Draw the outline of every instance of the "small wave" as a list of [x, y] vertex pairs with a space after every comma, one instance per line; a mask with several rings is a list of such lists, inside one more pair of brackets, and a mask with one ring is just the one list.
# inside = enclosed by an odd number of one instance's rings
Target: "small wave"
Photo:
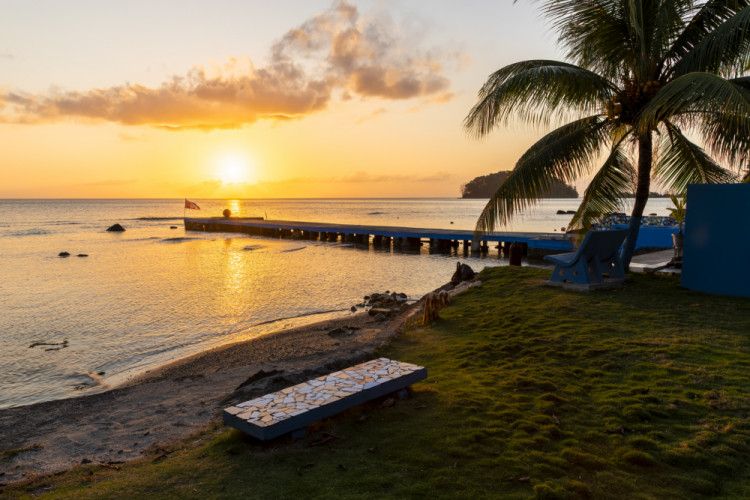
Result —
[[160, 240], [161, 242], [168, 243], [179, 243], [189, 241], [193, 241], [202, 240], [202, 238], [182, 237], [176, 237], [174, 238], [165, 238]]
[[262, 245], [248, 245], [244, 247], [243, 246], [242, 251], [252, 251], [264, 248], [266, 248]]
[[54, 232], [41, 229], [31, 229], [27, 230], [14, 231], [7, 234], [9, 235], [7, 236], [16, 237], [34, 236], [51, 234]]
[[94, 385], [97, 386], [107, 387], [107, 385], [104, 381], [103, 377], [102, 375], [106, 372], [97, 372], [99, 373], [91, 372], [87, 372], [86, 375], [91, 378]]
[[305, 249], [306, 247], [300, 247], [298, 248], [289, 249], [285, 250], [282, 250], [278, 253], [286, 253], [293, 252]]
[[137, 217], [139, 218], [129, 219], [132, 220], [155, 221], [178, 221], [184, 219], [181, 217]]
[[325, 314], [342, 312], [348, 309], [335, 309], [333, 310], [324, 310], [305, 313], [294, 316], [278, 318], [273, 319], [253, 324], [251, 327], [255, 327], [260, 326], [271, 324], [282, 321], [312, 316]]

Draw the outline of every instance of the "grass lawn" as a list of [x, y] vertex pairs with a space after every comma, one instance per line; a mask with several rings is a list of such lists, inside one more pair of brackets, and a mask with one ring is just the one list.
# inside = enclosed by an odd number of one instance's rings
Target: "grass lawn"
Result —
[[409, 326], [379, 354], [428, 367], [429, 379], [413, 386], [412, 398], [389, 406], [374, 401], [313, 426], [305, 439], [295, 442], [283, 439], [264, 446], [218, 425], [175, 446], [169, 455], [123, 465], [119, 471], [91, 465], [4, 491], [10, 497], [45, 493], [54, 498], [369, 498], [637, 498], [750, 497], [750, 300], [706, 295], [681, 289], [678, 278], [635, 275], [624, 289], [583, 294], [541, 286], [551, 270], [503, 267], [483, 271], [483, 285], [458, 296], [431, 327]]

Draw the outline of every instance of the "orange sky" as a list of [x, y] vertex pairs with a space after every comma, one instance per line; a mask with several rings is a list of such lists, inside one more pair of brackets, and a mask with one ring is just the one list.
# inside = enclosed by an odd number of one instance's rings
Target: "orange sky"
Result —
[[391, 1], [333, 2], [310, 0], [235, 3], [231, 2], [130, 2], [122, 5], [79, 0], [62, 3], [30, 1], [7, 7], [0, 22], [0, 148], [3, 152], [0, 198], [67, 197], [457, 197], [461, 185], [476, 176], [511, 168], [520, 154], [543, 132], [503, 128], [483, 142], [467, 138], [461, 124], [487, 74], [506, 64], [530, 58], [559, 58], [553, 39], [532, 8], [511, 2]]

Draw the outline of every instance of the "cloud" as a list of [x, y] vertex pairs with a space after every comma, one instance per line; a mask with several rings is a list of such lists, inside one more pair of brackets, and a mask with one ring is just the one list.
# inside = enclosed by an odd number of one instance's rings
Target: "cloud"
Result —
[[376, 118], [376, 117], [381, 115], [387, 113], [387, 110], [384, 108], [379, 108], [361, 118], [357, 121], [357, 124], [360, 124], [366, 121]]
[[0, 59], [14, 59], [14, 55], [10, 53], [6, 52], [0, 52]]
[[122, 141], [129, 142], [144, 142], [148, 141], [147, 137], [143, 134], [139, 135], [135, 135], [122, 132], [117, 135]]
[[257, 68], [249, 58], [233, 58], [219, 68], [195, 67], [183, 76], [175, 76], [156, 88], [133, 84], [82, 91], [64, 91], [55, 89], [43, 94], [28, 94], [21, 92], [0, 92], [0, 121], [18, 123], [40, 123], [66, 120], [105, 121], [130, 126], [150, 126], [173, 130], [199, 129], [203, 130], [240, 128], [261, 120], [280, 120], [298, 119], [327, 108], [336, 90], [344, 101], [351, 98], [397, 100], [420, 98], [440, 100], [442, 96], [449, 95], [450, 82], [444, 75], [440, 64], [404, 38], [397, 26], [362, 17], [355, 6], [340, 0], [331, 7], [284, 34], [272, 47], [265, 64]]
[[[326, 182], [348, 183], [370, 183], [393, 182], [440, 182], [451, 179], [451, 175], [445, 172], [438, 172], [427, 176], [409, 175], [385, 174], [374, 175], [359, 171], [349, 176], [328, 179]], [[319, 180], [315, 182], [321, 182]]]
[[82, 186], [95, 187], [104, 187], [121, 186], [133, 184], [138, 182], [138, 179], [127, 179], [123, 180], [119, 179], [113, 180], [108, 180], [93, 182], [79, 184]]
[[[266, 181], [252, 184], [256, 186], [281, 186], [298, 185], [302, 186], [314, 184], [365, 184], [378, 183], [401, 182], [419, 183], [442, 182], [453, 179], [454, 176], [446, 172], [438, 172], [428, 175], [379, 174], [375, 175], [362, 171], [358, 171], [349, 175], [323, 178], [319, 177], [301, 177], [289, 178], [276, 181]], [[204, 181], [200, 186], [220, 187], [221, 181]]]

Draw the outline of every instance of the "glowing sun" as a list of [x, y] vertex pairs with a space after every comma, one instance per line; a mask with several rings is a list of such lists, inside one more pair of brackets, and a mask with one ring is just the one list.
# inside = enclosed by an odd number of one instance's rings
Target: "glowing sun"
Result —
[[250, 173], [248, 165], [246, 160], [237, 156], [227, 156], [222, 158], [219, 164], [219, 168], [217, 175], [223, 184], [234, 184], [240, 182], [248, 182]]

